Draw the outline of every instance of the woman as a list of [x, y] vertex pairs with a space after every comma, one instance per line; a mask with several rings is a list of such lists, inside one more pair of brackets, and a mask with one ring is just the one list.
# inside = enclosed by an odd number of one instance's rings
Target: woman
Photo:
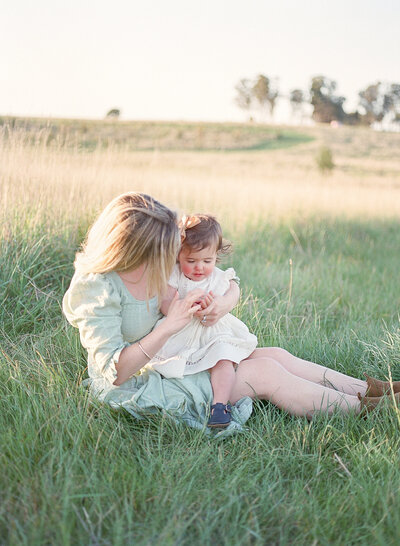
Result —
[[[138, 418], [148, 413], [164, 410], [179, 422], [183, 421], [196, 428], [203, 428], [212, 396], [209, 373], [205, 371], [178, 379], [166, 379], [145, 366], [171, 336], [186, 326], [194, 315], [211, 326], [235, 306], [239, 297], [239, 288], [233, 280], [226, 295], [218, 297], [204, 310], [196, 303], [202, 294], [199, 290], [192, 291], [183, 299], [175, 298], [170, 306], [166, 319], [153, 331], [154, 326], [160, 317], [159, 305], [177, 257], [180, 241], [176, 214], [148, 195], [131, 192], [115, 198], [103, 211], [90, 230], [81, 252], [76, 256], [74, 276], [63, 300], [63, 310], [70, 323], [79, 328], [82, 345], [88, 350], [89, 383], [92, 394], [115, 408], [124, 408]], [[336, 408], [344, 412], [360, 412], [362, 407], [371, 408], [391, 385], [369, 379], [370, 385], [366, 382], [300, 359], [279, 348], [260, 348], [238, 366], [235, 382], [230, 398], [234, 406], [230, 430], [239, 429], [251, 412], [251, 399], [255, 397], [268, 400], [294, 415], [311, 417], [316, 410], [331, 413]], [[393, 384], [395, 391], [400, 391], [400, 381]], [[369, 393], [378, 398], [365, 397]]]

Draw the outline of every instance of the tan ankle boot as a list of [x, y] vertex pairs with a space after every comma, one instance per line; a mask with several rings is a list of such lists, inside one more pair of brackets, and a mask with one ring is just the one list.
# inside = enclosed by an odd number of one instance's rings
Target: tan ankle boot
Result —
[[388, 404], [393, 407], [393, 402], [396, 407], [400, 407], [400, 392], [394, 394], [394, 401], [393, 396], [390, 392], [388, 395], [380, 396], [361, 396], [361, 392], [357, 394], [358, 398], [360, 401], [360, 414], [362, 415], [368, 413], [372, 411], [382, 404], [382, 407], [384, 407]]
[[368, 387], [366, 392], [366, 396], [371, 397], [379, 397], [391, 392], [391, 384], [393, 387], [393, 392], [396, 393], [400, 392], [400, 381], [395, 381], [391, 383], [388, 381], [382, 381], [369, 376], [366, 374], [364, 374], [367, 382]]

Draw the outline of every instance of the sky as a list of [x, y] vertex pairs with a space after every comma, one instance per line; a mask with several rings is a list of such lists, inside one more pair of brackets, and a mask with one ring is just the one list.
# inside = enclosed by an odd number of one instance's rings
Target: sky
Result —
[[[235, 86], [242, 77], [252, 79], [261, 73], [276, 79], [280, 91], [286, 95], [294, 88], [308, 89], [312, 76], [322, 74], [337, 82], [337, 93], [347, 97], [344, 107], [348, 111], [356, 109], [359, 91], [375, 81], [400, 82], [400, 2], [393, 0], [282, 0], [276, 1], [262, 0], [134, 0], [1, 0], [0, 5], [0, 115], [21, 115], [102, 119], [108, 110], [114, 107], [121, 109], [122, 119], [242, 121], [248, 116], [235, 105]], [[283, 98], [277, 108], [277, 121], [285, 121], [288, 109]]]

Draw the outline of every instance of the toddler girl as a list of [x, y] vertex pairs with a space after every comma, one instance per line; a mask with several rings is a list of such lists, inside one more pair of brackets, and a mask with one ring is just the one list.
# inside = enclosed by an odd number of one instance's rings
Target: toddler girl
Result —
[[[231, 419], [228, 401], [235, 378], [234, 363], [238, 364], [253, 352], [257, 344], [257, 339], [242, 322], [231, 314], [224, 315], [215, 325], [207, 327], [207, 315], [202, 313], [200, 318], [194, 317], [188, 325], [179, 332], [171, 337], [158, 353], [151, 360], [148, 365], [167, 378], [178, 378], [210, 369], [213, 399], [208, 427], [227, 427]], [[190, 291], [199, 287], [205, 294], [199, 302], [205, 311], [217, 296], [222, 296], [229, 288], [231, 280], [237, 280], [234, 269], [230, 268], [224, 271], [215, 266], [220, 256], [229, 252], [232, 245], [223, 241], [221, 226], [214, 217], [204, 214], [183, 218], [180, 225], [182, 241], [177, 263], [170, 278], [167, 294], [161, 305], [161, 310], [166, 316], [170, 304], [177, 291], [181, 299]]]

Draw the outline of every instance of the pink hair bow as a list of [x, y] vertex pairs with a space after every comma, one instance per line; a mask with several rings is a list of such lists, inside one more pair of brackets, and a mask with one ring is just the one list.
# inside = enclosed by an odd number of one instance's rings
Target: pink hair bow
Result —
[[198, 216], [194, 215], [190, 216], [183, 216], [178, 225], [181, 235], [181, 242], [185, 241], [186, 235], [186, 230], [190, 229], [197, 225], [201, 222], [201, 220]]

